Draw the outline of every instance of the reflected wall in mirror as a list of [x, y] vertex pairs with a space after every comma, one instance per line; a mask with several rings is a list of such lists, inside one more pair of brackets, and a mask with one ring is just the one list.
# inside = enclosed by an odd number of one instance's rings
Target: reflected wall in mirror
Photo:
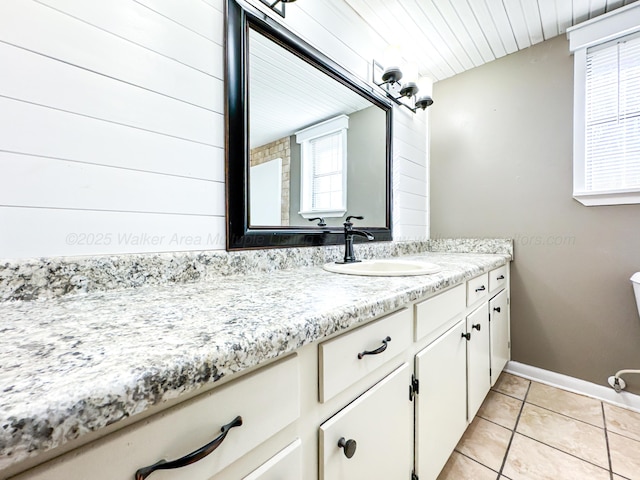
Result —
[[[343, 242], [342, 225], [347, 215], [361, 215], [366, 218], [357, 225], [372, 232], [377, 240], [391, 240], [391, 106], [385, 98], [267, 16], [241, 1], [228, 0], [226, 85], [227, 89], [227, 249], [337, 244]], [[309, 221], [318, 217], [324, 218], [326, 225], [318, 226], [319, 221]]]

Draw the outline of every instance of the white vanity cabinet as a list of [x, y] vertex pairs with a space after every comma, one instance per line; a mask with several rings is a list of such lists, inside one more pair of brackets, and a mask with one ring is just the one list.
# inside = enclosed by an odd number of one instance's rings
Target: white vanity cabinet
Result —
[[416, 341], [428, 343], [415, 354], [415, 366], [416, 392], [415, 399], [415, 472], [420, 480], [435, 480], [447, 461], [468, 425], [473, 419], [489, 391], [510, 358], [508, 293], [508, 266], [506, 265], [468, 280], [464, 285], [455, 287], [415, 305]]
[[466, 325], [464, 319], [460, 319], [455, 325], [417, 354], [415, 358], [415, 367], [416, 377], [419, 381], [419, 392], [415, 397], [415, 472], [420, 479], [435, 479], [443, 467], [467, 427], [466, 411], [467, 407], [466, 348]]
[[503, 289], [489, 301], [490, 338], [491, 380], [491, 386], [495, 384], [500, 374], [510, 359], [510, 333], [509, 310], [509, 303], [508, 290]]
[[490, 359], [490, 340], [488, 304], [486, 302], [466, 317], [467, 363], [467, 418], [470, 422], [476, 414], [490, 389], [491, 384]]
[[242, 424], [230, 429], [220, 446], [208, 456], [190, 465], [170, 470], [157, 470], [145, 477], [151, 480], [210, 480], [219, 472], [296, 420], [300, 413], [299, 367], [297, 355], [288, 358], [176, 406], [45, 464], [14, 478], [14, 480], [69, 480], [80, 479], [103, 480], [137, 480], [135, 474], [137, 470], [163, 460], [172, 461], [196, 450], [220, 436], [222, 427], [238, 416], [242, 417]]
[[172, 461], [196, 450], [220, 435], [220, 428], [241, 415], [243, 424], [231, 428], [218, 448], [200, 461], [174, 470], [156, 470], [148, 476], [149, 480], [294, 480], [408, 479], [435, 480], [510, 357], [509, 326], [509, 264], [457, 284], [428, 298], [405, 304], [394, 312], [315, 343], [300, 347], [295, 353], [230, 381], [23, 473], [10, 480], [136, 480], [135, 471], [163, 460]]
[[413, 405], [409, 397], [407, 388], [411, 381], [411, 366], [405, 363], [321, 425], [319, 431], [319, 468], [320, 480], [385, 479], [411, 479], [413, 460], [411, 439], [413, 428]]
[[298, 438], [293, 442], [257, 469], [247, 476], [241, 480], [298, 480], [302, 478], [301, 465], [301, 440]]

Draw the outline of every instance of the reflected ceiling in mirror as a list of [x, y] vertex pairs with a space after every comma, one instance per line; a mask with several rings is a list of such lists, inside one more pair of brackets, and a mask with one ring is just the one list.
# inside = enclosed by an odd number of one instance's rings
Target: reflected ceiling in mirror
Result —
[[[341, 226], [347, 214], [363, 215], [368, 226], [385, 226], [386, 219], [386, 114], [383, 109], [255, 30], [249, 28], [249, 84], [250, 152], [249, 193], [250, 199], [249, 218], [251, 227], [280, 226], [308, 226], [311, 218], [323, 218], [326, 226]], [[326, 125], [341, 117], [345, 126], [344, 145], [320, 140], [331, 135], [339, 137]], [[323, 125], [319, 130], [319, 136], [303, 142], [318, 125]]]

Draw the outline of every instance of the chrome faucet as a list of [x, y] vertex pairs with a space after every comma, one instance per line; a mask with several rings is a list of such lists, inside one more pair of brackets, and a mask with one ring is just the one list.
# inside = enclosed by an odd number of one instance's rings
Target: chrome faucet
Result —
[[351, 221], [352, 218], [360, 220], [364, 220], [364, 216], [348, 216], [344, 224], [345, 249], [345, 253], [343, 262], [335, 262], [338, 263], [351, 263], [360, 262], [355, 257], [353, 249], [353, 241], [355, 235], [367, 238], [368, 241], [374, 240], [374, 236], [369, 232], [362, 230], [353, 229], [353, 224]]

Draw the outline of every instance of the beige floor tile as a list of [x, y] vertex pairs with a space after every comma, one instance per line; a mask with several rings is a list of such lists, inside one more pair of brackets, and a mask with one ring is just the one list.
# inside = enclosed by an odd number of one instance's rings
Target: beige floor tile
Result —
[[608, 435], [610, 452], [613, 472], [617, 473], [631, 480], [640, 480], [640, 442], [611, 432]]
[[591, 424], [600, 427], [604, 427], [601, 403], [599, 400], [594, 399], [542, 384], [532, 381], [526, 401], [528, 402]]
[[613, 479], [616, 480], [630, 480], [625, 477], [620, 476], [615, 474], [613, 474]]
[[612, 432], [640, 441], [640, 413], [629, 410], [604, 403], [605, 416], [607, 429]]
[[496, 471], [500, 470], [512, 435], [512, 431], [483, 419], [476, 417], [466, 430], [462, 438], [458, 444], [456, 450], [486, 466]]
[[477, 416], [481, 417], [513, 430], [522, 406], [522, 401], [507, 395], [494, 391], [490, 391], [478, 412]]
[[516, 431], [529, 437], [600, 466], [609, 469], [605, 434], [603, 429], [587, 424], [530, 404], [525, 404]]
[[493, 389], [504, 394], [524, 400], [528, 390], [530, 382], [529, 380], [503, 372], [499, 377]]
[[503, 473], [509, 478], [515, 480], [610, 480], [610, 476], [608, 471], [553, 448], [516, 433], [510, 447]]
[[486, 467], [470, 459], [459, 453], [454, 452], [449, 459], [447, 463], [436, 480], [496, 480], [498, 474]]

